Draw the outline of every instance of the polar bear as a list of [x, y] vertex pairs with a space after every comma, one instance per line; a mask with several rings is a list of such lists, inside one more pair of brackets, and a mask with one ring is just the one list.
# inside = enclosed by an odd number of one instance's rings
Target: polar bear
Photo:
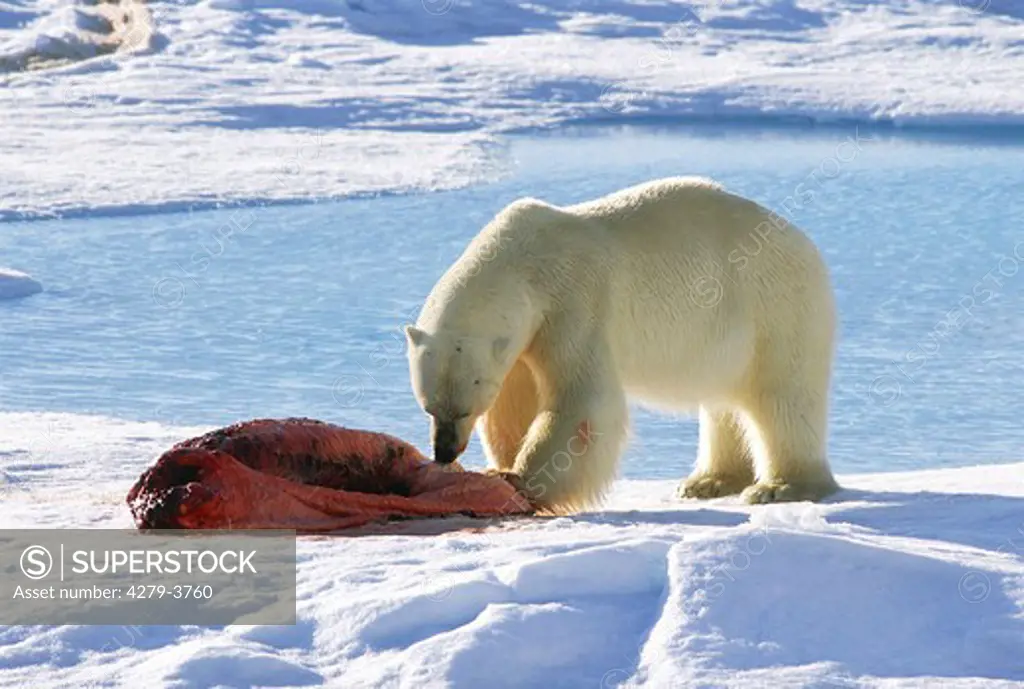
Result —
[[673, 177], [636, 185], [591, 201], [561, 208], [533, 198], [517, 199], [494, 217], [433, 287], [414, 325], [405, 325], [411, 384], [418, 403], [430, 418], [434, 461], [450, 464], [464, 451], [475, 426], [493, 472], [508, 478], [542, 511], [565, 514], [598, 504], [612, 483], [629, 434], [628, 402], [673, 412], [699, 411], [699, 442], [695, 469], [679, 486], [680, 497], [710, 498], [740, 493], [748, 504], [821, 499], [838, 489], [826, 457], [828, 401], [836, 325], [834, 297], [826, 265], [810, 238], [781, 217], [703, 177]]

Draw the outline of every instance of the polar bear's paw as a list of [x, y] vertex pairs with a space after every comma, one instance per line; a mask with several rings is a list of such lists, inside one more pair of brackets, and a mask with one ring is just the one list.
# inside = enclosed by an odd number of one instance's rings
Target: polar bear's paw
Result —
[[745, 502], [753, 505], [786, 502], [809, 501], [817, 501], [831, 493], [838, 487], [833, 483], [829, 482], [817, 483], [789, 483], [781, 481], [772, 481], [770, 482], [759, 482], [749, 486], [741, 493], [741, 499]]
[[750, 484], [745, 478], [714, 474], [698, 474], [685, 479], [680, 485], [677, 491], [678, 497], [683, 498], [711, 499], [739, 493]]
[[492, 467], [487, 467], [481, 473], [487, 476], [500, 478], [511, 484], [516, 491], [524, 495], [528, 495], [525, 489], [525, 480], [521, 475], [511, 471], [502, 470]]

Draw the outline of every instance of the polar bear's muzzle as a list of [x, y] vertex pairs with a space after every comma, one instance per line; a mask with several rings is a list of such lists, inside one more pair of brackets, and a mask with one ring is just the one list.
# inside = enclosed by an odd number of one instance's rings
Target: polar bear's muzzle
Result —
[[441, 464], [449, 464], [456, 460], [464, 451], [468, 442], [468, 434], [462, 429], [467, 425], [472, 429], [472, 424], [466, 424], [464, 419], [449, 421], [443, 421], [435, 418], [432, 424], [432, 444], [434, 461]]

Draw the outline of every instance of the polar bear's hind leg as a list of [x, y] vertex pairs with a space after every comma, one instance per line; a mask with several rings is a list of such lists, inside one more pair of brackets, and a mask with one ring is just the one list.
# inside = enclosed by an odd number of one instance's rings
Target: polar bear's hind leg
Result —
[[753, 504], [795, 501], [817, 501], [838, 489], [826, 459], [826, 445], [827, 407], [824, 394], [816, 394], [811, 390], [794, 386], [786, 390], [779, 390], [757, 396], [752, 402], [748, 410], [752, 424], [750, 432], [757, 482], [745, 489], [741, 496], [744, 501]]
[[738, 494], [754, 482], [753, 456], [744, 429], [743, 421], [737, 413], [727, 410], [712, 410], [702, 407], [700, 411], [699, 440], [697, 464], [692, 474], [679, 486], [679, 497], [705, 499]]

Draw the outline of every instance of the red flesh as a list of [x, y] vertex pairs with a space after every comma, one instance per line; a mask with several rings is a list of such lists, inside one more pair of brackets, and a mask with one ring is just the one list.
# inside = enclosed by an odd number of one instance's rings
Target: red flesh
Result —
[[509, 483], [498, 477], [444, 467], [430, 461], [411, 445], [387, 434], [349, 429], [309, 419], [261, 420], [240, 423], [176, 444], [139, 478], [126, 498], [138, 529], [293, 529], [300, 532], [333, 531], [396, 518], [433, 517], [460, 514], [482, 517], [532, 513], [532, 509]]

